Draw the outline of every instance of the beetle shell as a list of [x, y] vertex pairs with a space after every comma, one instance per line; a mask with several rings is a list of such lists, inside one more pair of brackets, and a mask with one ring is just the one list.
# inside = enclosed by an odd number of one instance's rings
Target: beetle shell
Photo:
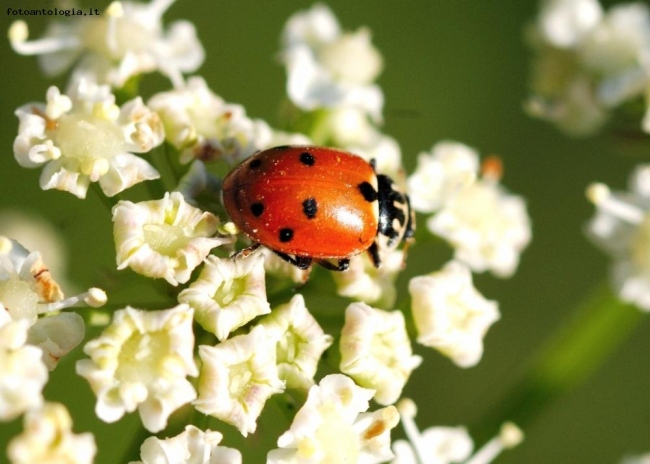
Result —
[[347, 258], [367, 250], [374, 243], [379, 226], [378, 181], [372, 166], [361, 158], [349, 153], [329, 148], [294, 146], [273, 148], [256, 154], [246, 160], [227, 175], [223, 182], [223, 199], [225, 207], [233, 222], [254, 241], [277, 252], [316, 259]]

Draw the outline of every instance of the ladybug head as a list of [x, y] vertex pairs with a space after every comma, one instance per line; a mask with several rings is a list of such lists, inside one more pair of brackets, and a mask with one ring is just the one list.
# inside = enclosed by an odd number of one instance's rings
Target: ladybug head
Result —
[[415, 231], [415, 216], [414, 212], [411, 208], [409, 199], [407, 194], [397, 187], [397, 186], [389, 176], [377, 174], [378, 185], [379, 223], [377, 234], [377, 242], [380, 249], [387, 250], [395, 249], [402, 242], [412, 238]]

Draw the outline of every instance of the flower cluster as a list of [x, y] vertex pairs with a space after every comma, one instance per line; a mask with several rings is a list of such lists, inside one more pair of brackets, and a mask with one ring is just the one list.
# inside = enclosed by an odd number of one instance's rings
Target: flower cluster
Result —
[[[598, 0], [544, 0], [539, 16], [529, 31], [529, 41], [536, 55], [532, 67], [531, 88], [533, 95], [527, 103], [527, 109], [533, 115], [550, 121], [568, 133], [576, 135], [592, 135], [607, 122], [615, 109], [650, 96], [647, 92], [650, 82], [650, 10], [646, 4], [638, 2], [615, 5], [605, 12]], [[650, 113], [646, 112], [638, 126], [645, 132], [650, 132]]]
[[[443, 141], [419, 156], [416, 171], [407, 177], [398, 142], [381, 131], [384, 96], [376, 81], [383, 68], [382, 56], [372, 43], [369, 29], [344, 32], [330, 9], [321, 3], [290, 17], [282, 34], [281, 60], [287, 71], [287, 95], [291, 109], [283, 125], [289, 132], [275, 130], [263, 120], [250, 118], [241, 104], [229, 103], [208, 87], [205, 77], [183, 75], [197, 71], [205, 56], [192, 24], [181, 20], [163, 28], [162, 15], [174, 0], [152, 0], [149, 4], [113, 2], [100, 16], [52, 24], [41, 39], [29, 41], [26, 23], [16, 22], [10, 27], [10, 41], [19, 54], [38, 54], [45, 74], [61, 73], [74, 64], [67, 89], [49, 88], [45, 103], [31, 103], [18, 108], [19, 128], [14, 144], [15, 159], [26, 168], [42, 167], [41, 188], [64, 190], [84, 200], [92, 182], [99, 185], [93, 192], [110, 199], [117, 271], [129, 269], [141, 277], [121, 271], [119, 279], [160, 279], [162, 302], [122, 301], [93, 315], [105, 326], [99, 335], [85, 343], [76, 371], [96, 394], [95, 415], [109, 424], [136, 410], [146, 431], [164, 434], [174, 412], [186, 411], [184, 432], [169, 438], [149, 437], [141, 444], [139, 462], [241, 462], [248, 452], [220, 445], [228, 427], [244, 436], [262, 433], [257, 423], [271, 401], [293, 420], [266, 456], [268, 463], [363, 462], [426, 462], [429, 447], [436, 450], [438, 462], [466, 460], [474, 447], [464, 428], [415, 434], [412, 414], [395, 408], [413, 371], [423, 364], [423, 357], [413, 353], [412, 339], [443, 354], [460, 367], [476, 366], [483, 354], [483, 340], [490, 326], [500, 318], [498, 304], [483, 297], [472, 283], [472, 272], [489, 272], [504, 279], [513, 275], [532, 232], [524, 201], [501, 186], [501, 160], [489, 156], [481, 162], [476, 151], [460, 143]], [[230, 221], [219, 198], [224, 172], [257, 152], [276, 146], [317, 143], [350, 151], [409, 194], [393, 201], [426, 215], [426, 229], [452, 246], [455, 258], [440, 269], [409, 278], [410, 300], [399, 299], [396, 283], [405, 267], [406, 250], [383, 246], [379, 238], [369, 254], [351, 255], [348, 271], [331, 273], [338, 297], [325, 313], [322, 302], [325, 273], [301, 270], [255, 244]], [[72, 311], [42, 318], [38, 316], [82, 301], [100, 307], [107, 298], [98, 288], [66, 300], [37, 253], [30, 253], [16, 242], [0, 238], [0, 420], [9, 420], [25, 413], [25, 433], [11, 441], [11, 462], [91, 462], [96, 450], [90, 435], [72, 435], [70, 418], [63, 406], [46, 403], [41, 392], [56, 361], [84, 339], [82, 319]], [[511, 426], [472, 458], [475, 463], [490, 462], [500, 450], [518, 444], [522, 436]], [[170, 79], [171, 88], [151, 96], [139, 88], [139, 75], [156, 71]], [[391, 432], [402, 414], [410, 442], [391, 442]], [[144, 181], [152, 198], [137, 201], [127, 189]], [[38, 432], [49, 438], [36, 446], [29, 446]], [[378, 200], [371, 184], [365, 205]], [[163, 143], [166, 157], [154, 154]], [[152, 156], [157, 170], [142, 156]]]

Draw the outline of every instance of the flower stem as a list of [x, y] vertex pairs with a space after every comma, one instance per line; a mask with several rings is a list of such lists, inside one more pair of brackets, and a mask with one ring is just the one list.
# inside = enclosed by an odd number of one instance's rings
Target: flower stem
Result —
[[526, 372], [520, 381], [509, 393], [504, 400], [471, 429], [477, 443], [483, 443], [495, 435], [502, 423], [508, 420], [513, 422], [523, 429], [529, 425], [554, 401], [564, 394], [584, 383], [629, 336], [640, 323], [646, 320], [643, 313], [637, 308], [621, 301], [604, 285], [582, 303], [573, 315], [545, 344], [538, 355], [533, 357]]

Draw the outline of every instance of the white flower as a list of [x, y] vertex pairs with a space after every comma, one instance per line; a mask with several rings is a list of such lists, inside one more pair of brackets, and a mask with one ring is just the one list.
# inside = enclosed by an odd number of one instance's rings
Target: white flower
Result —
[[404, 399], [397, 405], [408, 440], [396, 440], [393, 444], [393, 448], [396, 458], [390, 464], [449, 464], [462, 462], [466, 464], [488, 464], [494, 461], [503, 450], [513, 448], [521, 443], [523, 439], [523, 433], [514, 423], [506, 422], [502, 425], [498, 435], [487, 443], [472, 456], [473, 442], [465, 427], [429, 427], [421, 433], [414, 421], [417, 411], [415, 404], [409, 399]]
[[132, 153], [145, 153], [162, 143], [164, 134], [159, 118], [145, 106], [140, 98], [129, 101], [120, 108], [115, 103], [115, 99], [107, 86], [97, 86], [82, 79], [69, 96], [62, 95], [56, 87], [50, 87], [47, 93], [47, 103], [30, 103], [19, 108], [16, 113], [20, 121], [19, 133], [14, 142], [14, 155], [19, 164], [28, 168], [44, 167], [40, 179], [40, 187], [45, 190], [53, 188], [69, 192], [80, 198], [85, 198], [90, 182], [98, 182], [106, 196], [113, 196], [137, 183], [159, 177], [158, 172], [147, 162]]
[[297, 13], [288, 20], [283, 33], [283, 42], [284, 48], [282, 56], [288, 71], [287, 92], [292, 102], [301, 109], [308, 111], [323, 108], [357, 107], [377, 121], [381, 120], [381, 114], [383, 103], [383, 95], [378, 86], [373, 84], [383, 67], [381, 55], [371, 44], [369, 31], [363, 28], [354, 33], [342, 33], [336, 19], [329, 8], [322, 4], [316, 4], [309, 10]]
[[85, 325], [83, 319], [79, 314], [72, 312], [65, 312], [51, 316], [39, 318], [34, 325], [30, 328], [28, 336], [28, 343], [32, 345], [40, 347], [43, 351], [43, 361], [50, 371], [55, 368], [60, 358], [67, 354], [80, 343], [82, 342], [85, 334]]
[[275, 308], [271, 314], [260, 321], [260, 325], [265, 327], [267, 336], [276, 343], [276, 360], [280, 379], [285, 382], [287, 388], [310, 388], [314, 383], [314, 378], [322, 353], [333, 343], [333, 338], [329, 335], [325, 334], [316, 320], [307, 309], [302, 295], [297, 294], [286, 304]]
[[560, 48], [569, 48], [578, 44], [583, 37], [601, 21], [603, 14], [602, 8], [598, 0], [545, 0], [541, 6], [537, 26], [542, 37], [551, 44]]
[[610, 108], [630, 99], [643, 95], [649, 84], [648, 77], [643, 69], [642, 60], [650, 55], [650, 8], [644, 3], [619, 4], [611, 8], [599, 23], [585, 37], [578, 50], [581, 61], [589, 72], [601, 78], [597, 88], [598, 99], [606, 106]]
[[650, 453], [645, 453], [647, 454], [632, 456], [627, 456], [623, 458], [620, 462], [620, 464], [650, 464]]
[[184, 431], [175, 437], [164, 439], [159, 439], [155, 437], [150, 437], [145, 440], [140, 449], [142, 461], [134, 461], [129, 464], [242, 464], [242, 455], [238, 450], [218, 445], [223, 437], [221, 433], [209, 430], [205, 432], [192, 425], [187, 425]]
[[637, 305], [642, 311], [650, 311], [650, 164], [638, 165], [630, 177], [629, 186], [630, 192], [612, 192], [603, 184], [594, 184], [588, 189], [588, 196], [597, 208], [596, 214], [589, 223], [587, 230], [589, 236], [614, 259], [611, 272], [614, 287], [621, 299]]
[[402, 424], [409, 440], [396, 440], [392, 446], [396, 458], [390, 464], [447, 464], [463, 462], [471, 456], [474, 444], [465, 427], [430, 427], [420, 432], [414, 420], [417, 413], [416, 405], [409, 399], [403, 399], [397, 405], [400, 415]]
[[159, 114], [164, 124], [167, 140], [181, 152], [180, 159], [182, 163], [187, 163], [194, 159], [199, 159], [206, 162], [224, 158], [231, 166], [237, 164], [257, 151], [270, 147], [271, 130], [265, 122], [248, 118], [242, 105], [227, 103], [208, 88], [202, 77], [191, 77], [184, 86], [171, 91], [158, 93], [149, 100], [148, 105]]
[[220, 343], [215, 347], [203, 345], [199, 346], [199, 354], [203, 363], [198, 385], [198, 397], [194, 402], [196, 409], [233, 425], [245, 436], [255, 431], [257, 419], [269, 397], [284, 390], [284, 383], [279, 379], [276, 358], [275, 342], [267, 336], [263, 326], [256, 326], [249, 334], [237, 336]]
[[390, 307], [394, 302], [397, 294], [395, 286], [395, 282], [404, 264], [404, 252], [400, 250], [395, 250], [389, 253], [381, 253], [381, 268], [376, 268], [367, 254], [358, 255], [351, 258], [348, 271], [339, 273], [332, 273], [332, 277], [337, 285], [337, 294], [342, 296], [359, 300], [368, 303], [373, 303], [382, 307]]
[[7, 249], [0, 252], [0, 312], [7, 311], [12, 319], [25, 319], [31, 327], [36, 321], [39, 313], [49, 312], [49, 304], [61, 300], [64, 296], [59, 286], [52, 277], [50, 271], [45, 265], [39, 252], [30, 252], [17, 242], [4, 237], [0, 237], [8, 243]]
[[478, 173], [479, 167], [479, 155], [475, 150], [461, 143], [450, 141], [442, 141], [433, 146], [429, 153], [419, 153], [418, 162], [415, 172], [408, 179], [408, 192], [412, 208], [418, 212], [430, 213], [440, 209], [449, 196], [474, 179]]
[[127, 412], [132, 412], [137, 408], [145, 428], [152, 432], [158, 432], [166, 426], [169, 415], [181, 406], [196, 398], [195, 390], [186, 377], [199, 375], [193, 358], [194, 336], [192, 329], [193, 310], [186, 305], [180, 305], [172, 309], [153, 311], [138, 310], [130, 307], [115, 312], [111, 325], [97, 338], [85, 344], [84, 351], [91, 358], [77, 361], [77, 373], [86, 379], [97, 396], [96, 413], [99, 418], [107, 422], [115, 422]]
[[370, 464], [383, 462], [393, 457], [390, 447], [390, 431], [400, 421], [397, 411], [392, 405], [366, 414], [373, 391], [359, 387], [349, 378], [338, 373], [324, 377], [318, 385], [311, 387], [306, 403], [297, 413], [289, 430], [278, 438], [279, 448], [270, 452], [267, 457], [267, 464], [291, 464], [338, 463], [347, 462], [361, 464]]
[[8, 312], [0, 308], [0, 421], [8, 421], [13, 419], [28, 410], [40, 407], [43, 402], [42, 390], [48, 379], [48, 371], [42, 360], [42, 350], [37, 347], [25, 344], [29, 325], [26, 319], [12, 320]]
[[500, 277], [510, 277], [518, 267], [520, 253], [529, 243], [531, 236], [531, 227], [524, 200], [520, 197], [507, 193], [494, 177], [487, 175], [459, 189], [447, 199], [441, 209], [427, 221], [427, 227], [433, 233], [447, 240], [455, 249], [455, 258], [466, 263], [476, 272], [490, 271]]
[[179, 302], [188, 304], [195, 309], [195, 318], [198, 323], [207, 330], [215, 334], [220, 341], [226, 339], [230, 333], [246, 324], [259, 315], [268, 314], [271, 309], [266, 297], [264, 262], [264, 257], [259, 254], [254, 254], [245, 258], [231, 259], [220, 259], [214, 256], [209, 256], [205, 261], [205, 265], [198, 278], [186, 289], [181, 291], [178, 297]]
[[650, 53], [650, 10], [644, 3], [616, 5], [605, 14], [597, 0], [548, 0], [543, 5], [536, 24], [531, 30], [531, 45], [536, 52], [531, 85], [534, 95], [528, 102], [528, 109], [531, 114], [550, 120], [567, 132], [576, 135], [589, 135], [601, 127], [607, 120], [614, 107], [643, 95], [648, 87], [647, 61]]
[[101, 289], [91, 288], [86, 292], [64, 299], [60, 288], [53, 278], [44, 263], [39, 252], [29, 252], [17, 242], [0, 236], [0, 240], [7, 245], [0, 252], [0, 312], [15, 320], [24, 320], [29, 328], [28, 343], [42, 348], [43, 360], [49, 370], [54, 370], [59, 359], [70, 351], [82, 341], [85, 330], [83, 319], [77, 313], [61, 313], [38, 319], [39, 315], [61, 310], [83, 302], [92, 307], [99, 307], [106, 303], [106, 295]]
[[224, 243], [231, 242], [229, 238], [213, 237], [217, 230], [219, 219], [211, 213], [205, 212], [186, 203], [180, 192], [167, 192], [163, 199], [134, 203], [127, 201], [120, 201], [113, 209], [114, 235], [116, 250], [116, 258], [118, 269], [129, 267], [139, 273], [152, 278], [163, 278], [172, 285], [188, 282], [192, 272], [206, 257], [211, 249]]
[[394, 403], [400, 396], [411, 373], [422, 361], [421, 357], [413, 355], [402, 312], [398, 311], [388, 312], [372, 308], [363, 303], [352, 303], [347, 307], [345, 315], [345, 324], [341, 331], [340, 346], [341, 357], [340, 370], [354, 379], [358, 385], [376, 390], [374, 399], [378, 404], [387, 405]]
[[28, 36], [27, 25], [19, 20], [11, 26], [9, 35], [14, 51], [24, 55], [39, 55], [41, 67], [46, 74], [55, 75], [64, 71], [74, 63], [80, 61], [74, 73], [92, 75], [95, 81], [120, 88], [131, 78], [144, 73], [158, 71], [169, 78], [177, 86], [182, 84], [182, 73], [194, 72], [203, 63], [204, 51], [196, 35], [194, 25], [187, 21], [175, 21], [166, 32], [162, 24], [162, 16], [175, 0], [153, 0], [147, 4], [132, 2], [112, 2], [101, 16], [75, 16], [73, 20], [52, 22], [42, 38], [34, 41], [27, 41]]
[[500, 318], [496, 302], [487, 300], [473, 287], [470, 269], [460, 262], [450, 261], [441, 271], [427, 275], [412, 278], [409, 283], [409, 289], [412, 299], [412, 311], [418, 334], [417, 341], [423, 345], [435, 348], [461, 367], [471, 367], [479, 362], [483, 352], [483, 338], [489, 327]]
[[402, 164], [401, 149], [398, 143], [394, 138], [387, 136], [374, 129], [368, 136], [368, 140], [363, 143], [360, 142], [348, 144], [341, 144], [346, 150], [359, 156], [369, 162], [375, 162], [375, 169], [377, 173], [387, 175], [401, 185], [404, 174], [404, 169]]
[[47, 403], [41, 409], [28, 412], [24, 418], [24, 430], [22, 434], [12, 439], [8, 445], [7, 453], [12, 464], [58, 464], [62, 463], [71, 464], [92, 464], [97, 449], [92, 433], [74, 434], [72, 430], [72, 421], [69, 413], [62, 404], [54, 403]]

